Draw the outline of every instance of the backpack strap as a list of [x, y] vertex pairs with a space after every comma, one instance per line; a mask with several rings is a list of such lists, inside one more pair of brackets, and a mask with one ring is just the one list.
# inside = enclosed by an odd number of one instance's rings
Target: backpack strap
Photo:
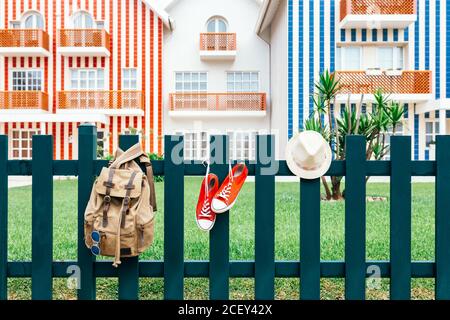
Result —
[[156, 196], [156, 195], [153, 170], [151, 161], [150, 160], [147, 155], [141, 155], [139, 159], [141, 163], [145, 164], [146, 170], [146, 175], [147, 179], [150, 189], [150, 204], [155, 212], [157, 211]]
[[103, 215], [103, 219], [102, 223], [104, 228], [107, 226], [108, 222], [108, 212], [110, 207], [111, 199], [111, 195], [110, 197], [111, 190], [114, 186], [113, 179], [115, 171], [114, 167], [109, 169], [108, 181], [104, 182], [104, 186], [106, 187], [106, 193], [104, 198]]
[[143, 151], [142, 150], [140, 143], [137, 143], [126, 151], [122, 153], [118, 150], [117, 154], [120, 154], [111, 164], [110, 167], [113, 168], [118, 168], [122, 165], [126, 163], [141, 157], [141, 156], [145, 155]]
[[119, 225], [116, 238], [116, 249], [113, 266], [116, 267], [121, 263], [120, 259], [121, 245], [120, 236], [121, 238], [121, 230], [125, 225], [125, 217], [129, 210], [131, 200], [130, 196], [132, 191], [135, 187], [133, 183], [136, 176], [138, 172], [133, 172], [126, 186], [125, 185], [126, 193], [125, 197], [123, 200], [121, 213], [119, 217], [119, 221], [118, 225]]

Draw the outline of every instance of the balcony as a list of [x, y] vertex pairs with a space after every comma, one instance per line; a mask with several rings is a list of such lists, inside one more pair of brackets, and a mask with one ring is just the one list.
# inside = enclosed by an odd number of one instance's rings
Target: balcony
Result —
[[102, 29], [64, 29], [58, 31], [58, 36], [57, 41], [58, 51], [61, 55], [72, 56], [97, 56], [110, 57], [110, 35], [106, 30]]
[[195, 117], [204, 116], [249, 116], [253, 117], [266, 115], [266, 93], [174, 93], [169, 96], [170, 103], [169, 110], [169, 116]]
[[200, 56], [202, 60], [234, 60], [236, 56], [236, 33], [200, 33]]
[[145, 107], [144, 94], [142, 91], [62, 91], [58, 93], [57, 103], [58, 113], [95, 113], [96, 110], [99, 113], [110, 115], [131, 115], [140, 116], [144, 114], [144, 105]]
[[10, 113], [17, 114], [22, 112], [27, 113], [40, 113], [49, 111], [49, 105], [48, 94], [44, 92], [40, 91], [0, 91], [0, 114], [6, 114]]
[[340, 28], [366, 28], [370, 29], [391, 28], [405, 28], [416, 21], [417, 17], [416, 10], [416, 0], [340, 0]]
[[[410, 100], [415, 101], [429, 99], [432, 92], [432, 71], [403, 71], [393, 76], [387, 71], [377, 75], [372, 75], [365, 71], [337, 71], [335, 73], [340, 85], [340, 95], [357, 95], [366, 94], [371, 96], [377, 89], [381, 89], [383, 93], [391, 95], [391, 98], [395, 100], [400, 99], [406, 101]], [[347, 98], [342, 97], [344, 101]]]
[[0, 56], [16, 56], [43, 57], [47, 57], [50, 55], [49, 50], [49, 37], [48, 33], [40, 29], [0, 29]]

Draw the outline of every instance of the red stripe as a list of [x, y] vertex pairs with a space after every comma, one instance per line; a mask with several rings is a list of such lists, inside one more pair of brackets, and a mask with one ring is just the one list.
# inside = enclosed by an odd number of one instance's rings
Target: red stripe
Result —
[[5, 135], [8, 135], [9, 131], [9, 124], [7, 123], [5, 123]]
[[[68, 151], [69, 155], [68, 153], [69, 160], [72, 160], [73, 154], [73, 149], [72, 151], [73, 145], [73, 140], [71, 144], [70, 142], [68, 145]], [[73, 124], [71, 123], [69, 123], [69, 128], [68, 137], [73, 136]]]
[[69, 68], [72, 68], [73, 66], [73, 59], [74, 58], [70, 57], [69, 56], [68, 63]]
[[48, 92], [48, 59], [46, 56], [44, 59], [44, 91], [47, 92]]
[[89, 57], [85, 57], [85, 66], [86, 68], [89, 67]]
[[97, 19], [97, 1], [94, 1], [93, 6], [93, 11], [94, 19]]
[[[126, 48], [125, 55], [126, 53], [125, 62], [125, 67], [130, 67], [129, 61], [130, 51], [130, 47], [129, 38], [131, 38], [127, 36], [126, 39]], [[129, 20], [130, 14], [129, 1], [125, 1], [126, 7], [126, 9], [125, 30], [129, 30]]]
[[8, 18], [9, 10], [9, 1], [7, 0], [3, 1], [5, 2], [5, 12], [6, 17], [4, 21], [4, 28], [6, 29], [8, 28], [9, 16]]
[[103, 0], [101, 2], [101, 19], [104, 20], [105, 20], [105, 2], [107, 1]]
[[20, 3], [20, 13], [22, 14], [24, 11], [24, 0], [21, 0]]
[[28, 67], [30, 68], [34, 67], [32, 66], [33, 64], [33, 59], [34, 58], [30, 57], [28, 59]]
[[77, 57], [77, 68], [80, 68], [81, 66], [81, 57]]
[[105, 68], [105, 59], [103, 56], [101, 59], [101, 67], [104, 68]]
[[61, 90], [64, 90], [65, 88], [65, 74], [64, 69], [65, 71], [64, 65], [64, 61], [65, 61], [64, 57], [61, 57]]
[[25, 59], [26, 58], [22, 57], [20, 59], [20, 67], [23, 68], [25, 67]]
[[[146, 22], [146, 6], [142, 4], [142, 25], [141, 23], [142, 29], [142, 66], [141, 70], [142, 74], [142, 86], [141, 90], [143, 91], [144, 99], [144, 106], [146, 105], [146, 101], [145, 97], [146, 91], [146, 40], [147, 40], [145, 36], [146, 34], [146, 28], [145, 30]], [[142, 147], [145, 152], [146, 149], [146, 140], [145, 138], [147, 137], [146, 132], [147, 132], [146, 127], [146, 108], [144, 108], [144, 116], [141, 118], [142, 124], [143, 137], [142, 142]]]
[[41, 58], [39, 57], [37, 58], [36, 59], [36, 67], [39, 68], [40, 68], [41, 64]]
[[125, 128], [123, 129], [127, 129], [131, 127], [130, 126], [129, 119], [130, 121], [129, 117], [126, 116], [125, 119]]
[[121, 2], [122, 4], [121, 0], [118, 4], [119, 5], [118, 12], [118, 36], [117, 40], [118, 46], [117, 45], [118, 50], [117, 54], [118, 68], [118, 80], [117, 82], [118, 88], [120, 91], [122, 86], [121, 82], [122, 80], [121, 73], [121, 63], [122, 59], [121, 54], [122, 54], [121, 45], [121, 26], [122, 28], [121, 19]]
[[60, 159], [64, 159], [64, 148], [65, 144], [64, 137], [64, 127], [63, 123], [60, 123]]
[[[138, 10], [137, 9], [138, 4], [137, 2], [133, 2], [134, 4], [134, 21], [133, 25], [134, 31], [134, 65], [136, 68], [137, 64], [137, 50], [138, 52], [137, 43], [137, 21], [138, 17], [137, 14]], [[145, 30], [144, 28], [141, 29]]]
[[14, 57], [12, 59], [12, 67], [15, 68], [17, 67], [17, 59], [18, 58]]
[[[112, 55], [117, 54], [114, 52], [113, 41], [113, 35], [112, 37], [113, 31], [113, 1], [115, 0], [109, 0], [109, 22], [110, 42], [110, 47]], [[109, 120], [110, 126], [109, 133], [109, 151], [112, 155], [113, 151], [113, 135], [112, 131], [113, 125], [113, 117], [110, 117]], [[113, 60], [111, 56], [109, 59], [109, 64], [110, 68], [109, 73], [109, 90], [113, 90]], [[102, 9], [103, 11], [105, 10], [105, 6], [104, 4]]]
[[4, 60], [4, 86], [5, 84], [4, 90], [7, 91], [8, 91], [9, 87], [8, 67], [9, 62], [9, 58], [7, 57], [5, 57]]
[[159, 70], [158, 76], [158, 153], [162, 155], [162, 141], [159, 137], [163, 136], [162, 135], [162, 79], [162, 33], [163, 31], [162, 20], [158, 18], [158, 72]]
[[150, 146], [151, 152], [154, 152], [155, 147], [154, 144], [154, 132], [153, 128], [154, 122], [154, 93], [153, 95], [154, 87], [154, 15], [153, 11], [150, 11], [150, 93], [149, 91], [150, 97], [150, 128], [147, 129], [150, 130]]
[[94, 57], [93, 60], [93, 67], [96, 68], [97, 68], [97, 57]]
[[113, 152], [113, 138], [112, 140], [113, 132], [113, 117], [110, 117], [109, 120], [109, 137], [110, 135], [109, 144], [109, 153], [112, 154]]

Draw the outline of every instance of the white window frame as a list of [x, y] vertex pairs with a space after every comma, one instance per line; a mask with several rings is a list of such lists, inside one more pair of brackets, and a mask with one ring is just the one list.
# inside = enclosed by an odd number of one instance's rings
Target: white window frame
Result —
[[[24, 12], [21, 17], [20, 24], [22, 29], [35, 29], [44, 30], [45, 28], [45, 22], [44, 15], [40, 12], [36, 10], [31, 10]], [[31, 28], [27, 27], [26, 26], [27, 19], [31, 17], [34, 17], [33, 25]], [[43, 25], [39, 26], [37, 24], [39, 20], [42, 24]]]
[[[231, 130], [226, 133], [229, 137], [230, 156], [232, 160], [245, 160], [254, 161], [256, 158], [256, 148], [257, 138], [258, 132], [254, 130]], [[248, 151], [245, 147], [246, 139], [248, 136]], [[238, 137], [239, 139], [240, 148], [238, 148], [237, 139]]]
[[[44, 75], [44, 70], [41, 68], [12, 68], [10, 71], [10, 77], [11, 81], [9, 81], [9, 90], [12, 91], [43, 91], [45, 86], [44, 85], [44, 80], [45, 82]], [[14, 90], [14, 78], [13, 76], [15, 72], [25, 72], [26, 76], [25, 78], [26, 80], [26, 86], [25, 90]], [[29, 76], [29, 72], [38, 72], [40, 75], [40, 89], [35, 90], [31, 90], [27, 88], [31, 85], [29, 83], [30, 79]]]
[[[210, 133], [206, 131], [178, 131], [174, 134], [183, 135], [184, 139], [184, 151], [183, 149], [184, 160], [189, 161], [196, 161], [205, 160], [209, 158], [210, 150]], [[203, 142], [205, 142], [205, 147], [203, 146]]]
[[[429, 145], [431, 144], [427, 142], [427, 138], [430, 137], [431, 137], [431, 141], [432, 141], [436, 142], [436, 138], [440, 133], [440, 123], [439, 119], [425, 119], [424, 131], [425, 143], [425, 149], [428, 150], [429, 150]], [[428, 133], [427, 130], [427, 124], [431, 122], [433, 131], [432, 133]]]
[[[340, 47], [337, 47], [336, 54], [336, 62], [337, 62], [336, 66], [336, 70], [344, 70], [342, 71], [350, 70], [359, 71], [357, 70], [362, 70], [363, 60], [363, 47], [361, 46], [344, 46]], [[359, 68], [353, 69], [354, 68], [351, 69], [347, 66], [345, 58], [346, 54], [345, 50], [349, 50], [347, 49], [359, 49]]]
[[404, 48], [400, 46], [391, 46], [387, 47], [381, 47], [377, 48], [376, 53], [376, 59], [377, 67], [378, 67], [382, 70], [387, 70], [391, 68], [385, 69], [381, 68], [380, 61], [380, 50], [384, 48], [387, 48], [392, 49], [392, 70], [404, 70], [405, 61], [404, 60]]
[[[106, 139], [107, 139], [108, 132], [106, 130], [102, 129], [97, 129], [97, 144], [96, 142], [97, 148], [97, 156], [98, 158], [102, 158], [107, 154], [108, 150], [108, 144]], [[100, 146], [102, 149], [102, 154], [99, 154], [98, 152]], [[103, 138], [101, 138], [100, 139], [99, 134], [103, 134]]]
[[[210, 18], [209, 18], [206, 24], [206, 26], [205, 28], [207, 32], [214, 33], [224, 33], [228, 32], [229, 28], [227, 20], [223, 17], [219, 16], [214, 16]], [[225, 26], [225, 30], [223, 31], [219, 31], [219, 21], [223, 22]], [[210, 24], [210, 23], [214, 22], [214, 31], [207, 30]]]
[[[175, 71], [174, 75], [175, 81], [174, 80], [175, 86], [175, 92], [180, 93], [206, 93], [208, 90], [208, 72], [204, 71]], [[198, 80], [194, 82], [192, 79], [192, 75], [197, 75], [198, 79]], [[191, 88], [190, 89], [186, 89], [184, 85], [188, 83], [190, 83]], [[193, 89], [193, 84], [197, 83], [198, 87], [197, 89]], [[201, 75], [203, 75], [203, 73], [206, 77], [204, 81], [201, 80]], [[207, 86], [203, 90], [201, 87], [202, 82], [203, 83]], [[181, 81], [176, 77], [180, 74], [182, 78]], [[186, 80], [188, 74], [190, 75], [191, 79], [192, 80]], [[181, 89], [177, 88], [177, 84], [181, 84]]]
[[[71, 15], [70, 20], [70, 26], [71, 28], [84, 29], [97, 29], [96, 22], [93, 15], [89, 12], [85, 10], [78, 10]], [[92, 20], [92, 27], [86, 27], [86, 19], [84, 18], [82, 22], [83, 24], [83, 26], [75, 26], [75, 19], [81, 15], [88, 17]]]
[[[32, 159], [32, 136], [40, 133], [39, 129], [35, 129], [29, 128], [31, 129], [12, 129], [10, 132], [10, 141], [11, 158], [14, 159], [21, 160]], [[23, 132], [27, 132], [29, 135], [25, 138], [21, 137]], [[14, 133], [18, 131], [18, 138], [14, 138]], [[14, 147], [14, 142], [18, 140], [18, 147]], [[23, 147], [23, 142], [27, 142], [27, 146]], [[19, 155], [15, 157], [14, 152], [17, 151]], [[26, 151], [27, 155], [23, 157], [23, 151]]]
[[[244, 92], [248, 92], [255, 93], [260, 91], [260, 72], [258, 71], [227, 71], [226, 74], [226, 78], [227, 92], [232, 93]], [[244, 83], [248, 83], [249, 85], [249, 90], [244, 90], [243, 87], [244, 87]], [[237, 83], [236, 78], [237, 73], [241, 75], [241, 80]], [[236, 84], [240, 82], [241, 88], [241, 90], [236, 90]], [[249, 75], [249, 80], [245, 81], [244, 82], [244, 77], [245, 73]], [[256, 82], [257, 86], [256, 90], [252, 90], [252, 84]], [[252, 79], [252, 77], [255, 73], [257, 77], [256, 81]], [[233, 81], [230, 81], [229, 76], [233, 74]], [[233, 85], [233, 89], [230, 89], [230, 83], [234, 84]]]
[[[139, 86], [139, 82], [138, 69], [136, 68], [122, 68], [122, 89], [125, 90], [138, 90]], [[131, 77], [132, 71], [135, 71], [135, 78]], [[135, 82], [135, 86], [131, 85], [133, 81]]]
[[[70, 89], [73, 90], [90, 90], [88, 91], [97, 90], [105, 90], [106, 80], [106, 75], [105, 68], [71, 68], [70, 71]], [[81, 88], [80, 84], [81, 80], [81, 73], [85, 73], [87, 74], [86, 81], [86, 88]], [[89, 77], [89, 72], [95, 72], [95, 76], [94, 80], [95, 86], [90, 86], [88, 82], [92, 81]], [[103, 78], [99, 78], [98, 74], [100, 70], [103, 71]], [[103, 86], [99, 87], [98, 85], [100, 80], [101, 81], [103, 82]], [[74, 72], [78, 72], [77, 76], [74, 80], [73, 74], [74, 76]], [[76, 87], [73, 86], [73, 83], [75, 80], [76, 79], [77, 83]]]

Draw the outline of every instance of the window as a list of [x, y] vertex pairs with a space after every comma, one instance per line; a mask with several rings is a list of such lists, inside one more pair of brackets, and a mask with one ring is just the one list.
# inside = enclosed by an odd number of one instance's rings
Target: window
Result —
[[138, 89], [137, 78], [137, 69], [133, 68], [126, 68], [128, 69], [123, 69], [122, 84], [123, 91], [124, 90], [136, 90]]
[[336, 57], [337, 65], [337, 70], [361, 70], [361, 47], [341, 47], [337, 49]]
[[42, 91], [42, 70], [38, 69], [23, 70], [13, 69], [12, 74], [12, 91]]
[[105, 83], [105, 78], [104, 69], [71, 69], [71, 90], [103, 90]]
[[381, 47], [377, 49], [377, 58], [378, 66], [383, 70], [395, 69], [399, 69], [399, 70], [403, 69], [403, 47]]
[[23, 20], [23, 28], [28, 29], [43, 29], [44, 27], [44, 22], [43, 18], [41, 14], [37, 12], [33, 12], [31, 13], [25, 14]]
[[249, 131], [234, 131], [228, 133], [229, 139], [230, 153], [231, 159], [236, 160], [255, 160], [256, 156], [256, 140], [257, 132]]
[[72, 18], [72, 20], [73, 28], [80, 29], [91, 29], [95, 27], [95, 23], [93, 17], [87, 12], [82, 11], [75, 13]]
[[227, 24], [225, 20], [225, 19], [218, 17], [214, 17], [209, 20], [207, 24], [207, 32], [216, 33], [222, 33], [227, 32]]
[[10, 28], [13, 29], [20, 29], [21, 27], [21, 22], [19, 21], [11, 21], [10, 24]]
[[201, 132], [184, 132], [184, 159], [189, 161], [196, 160], [204, 160], [208, 158], [209, 152], [209, 134], [203, 131]]
[[426, 148], [429, 148], [430, 144], [435, 142], [436, 141], [436, 137], [439, 133], [440, 129], [439, 125], [439, 121], [426, 121], [425, 124], [425, 128]]
[[32, 159], [32, 135], [38, 134], [38, 130], [33, 130], [21, 129], [19, 130], [12, 130], [11, 148], [12, 152], [12, 158], [17, 159]]
[[175, 86], [176, 92], [207, 92], [207, 72], [176, 72], [175, 77], [176, 77]]
[[259, 72], [227, 72], [227, 92], [259, 92]]

